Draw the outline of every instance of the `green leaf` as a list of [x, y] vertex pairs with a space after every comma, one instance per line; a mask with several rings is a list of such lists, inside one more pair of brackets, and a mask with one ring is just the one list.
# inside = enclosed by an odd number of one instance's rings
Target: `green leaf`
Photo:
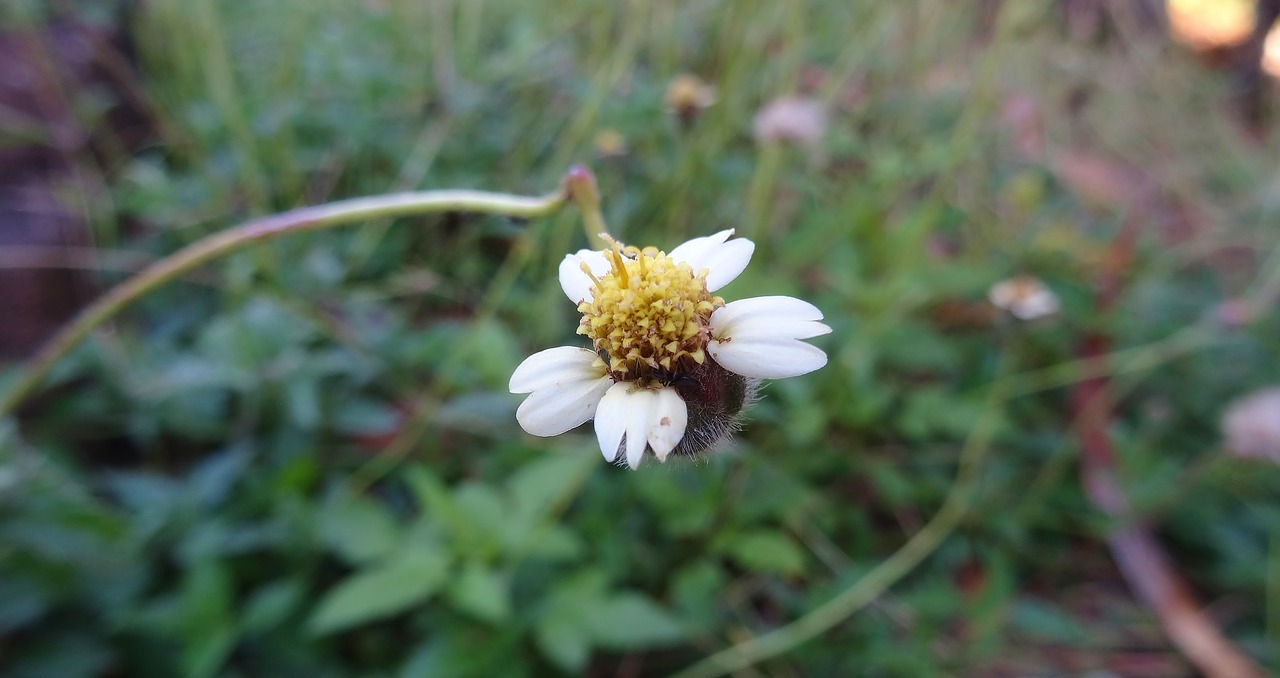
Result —
[[681, 641], [686, 635], [686, 628], [682, 622], [648, 598], [634, 593], [611, 593], [607, 591], [607, 575], [600, 570], [588, 569], [561, 580], [548, 602], [545, 612], [537, 623], [539, 647], [558, 664], [570, 669], [576, 668], [575, 661], [586, 661], [590, 646], [600, 646], [615, 649], [628, 649], [670, 645]]
[[742, 567], [752, 571], [785, 574], [798, 574], [804, 569], [804, 556], [798, 547], [786, 536], [776, 531], [757, 530], [730, 536], [721, 548]]
[[203, 461], [192, 470], [187, 480], [187, 492], [206, 506], [216, 506], [224, 500], [249, 467], [252, 459], [251, 451], [245, 445], [236, 445]]
[[298, 376], [285, 383], [285, 403], [290, 419], [299, 427], [305, 429], [315, 428], [321, 422], [321, 394], [319, 380], [302, 376]]
[[[533, 663], [524, 658], [529, 639], [524, 629], [511, 625], [478, 633], [464, 625], [448, 625], [440, 628], [427, 636], [425, 640], [412, 651], [394, 675], [400, 678], [490, 678], [496, 676], [503, 678], [524, 678], [534, 674]], [[387, 673], [365, 673], [365, 675], [390, 677]], [[537, 675], [546, 675], [545, 668], [540, 666]]]
[[425, 513], [445, 524], [451, 524], [459, 522], [465, 523], [465, 516], [455, 504], [448, 488], [432, 471], [416, 464], [407, 468], [403, 476]]
[[203, 629], [219, 625], [231, 618], [232, 584], [230, 574], [220, 561], [208, 560], [199, 563], [187, 571], [182, 586], [182, 605], [186, 631], [193, 636], [198, 636]]
[[446, 594], [455, 607], [483, 621], [495, 623], [503, 621], [511, 616], [511, 602], [508, 584], [504, 577], [490, 568], [480, 563], [470, 563], [451, 584]]
[[673, 605], [687, 623], [696, 623], [701, 629], [712, 629], [717, 620], [719, 612], [717, 601], [725, 587], [725, 574], [719, 566], [705, 560], [699, 560], [677, 571], [671, 579], [671, 591]]
[[402, 414], [389, 404], [365, 398], [357, 398], [344, 403], [338, 408], [332, 424], [337, 431], [354, 436], [379, 436], [394, 433], [400, 426]]
[[346, 494], [335, 494], [322, 508], [318, 517], [320, 534], [323, 541], [349, 563], [354, 564], [364, 563], [386, 556], [399, 544], [403, 542], [403, 529], [383, 506], [371, 500]]
[[685, 627], [679, 620], [644, 596], [625, 593], [607, 599], [589, 608], [587, 616], [588, 626], [594, 640], [600, 645], [615, 649], [632, 649], [668, 645], [680, 642], [685, 636]]
[[590, 639], [580, 626], [577, 620], [572, 618], [553, 617], [536, 626], [536, 644], [543, 654], [560, 668], [572, 673], [579, 673], [584, 669], [590, 657], [591, 646]]
[[537, 534], [525, 555], [527, 558], [552, 562], [560, 562], [576, 560], [581, 556], [585, 549], [584, 544], [577, 534], [559, 525], [554, 525], [545, 528]]
[[146, 405], [151, 414], [158, 416], [160, 424], [166, 431], [185, 437], [212, 442], [224, 440], [226, 434], [224, 423], [230, 400], [230, 392], [222, 390], [199, 389], [174, 392], [160, 395]]
[[39, 582], [25, 576], [15, 576], [14, 572], [9, 572], [6, 577], [0, 578], [0, 634], [7, 634], [26, 625], [34, 622], [45, 614], [50, 607], [50, 592], [45, 591]]
[[599, 466], [596, 455], [578, 453], [556, 454], [544, 457], [523, 466], [513, 475], [507, 485], [519, 513], [526, 517], [540, 519], [554, 506], [567, 500], [570, 494], [576, 491], [584, 478]]
[[474, 482], [467, 482], [456, 487], [453, 494], [454, 503], [465, 518], [465, 523], [452, 526], [458, 537], [470, 543], [475, 548], [481, 549], [481, 553], [488, 554], [495, 552], [506, 539], [506, 534], [513, 525], [512, 513], [508, 504], [500, 493], [490, 485]]
[[170, 514], [184, 501], [185, 489], [181, 483], [169, 477], [144, 472], [116, 472], [106, 474], [103, 479], [105, 486], [114, 496], [128, 507], [139, 512], [162, 516]]
[[183, 664], [186, 675], [192, 678], [200, 678], [216, 675], [225, 663], [236, 643], [237, 633], [233, 625], [226, 623], [207, 629], [191, 638], [183, 654]]
[[1084, 643], [1089, 641], [1090, 635], [1085, 627], [1068, 613], [1045, 603], [1033, 600], [1023, 600], [1013, 607], [1012, 626], [1035, 637], [1045, 638], [1058, 642]]
[[73, 629], [51, 628], [41, 634], [29, 637], [25, 642], [6, 648], [5, 661], [5, 676], [45, 677], [60, 678], [66, 676], [98, 676], [109, 675], [120, 666], [120, 657], [117, 651], [104, 637]]
[[515, 340], [516, 334], [509, 328], [501, 323], [491, 320], [472, 324], [465, 332], [465, 342], [460, 348], [461, 355], [459, 360], [475, 369], [484, 383], [496, 386], [501, 385], [505, 387], [511, 372], [511, 366], [517, 364], [521, 358], [521, 352]]
[[465, 394], [451, 399], [440, 407], [436, 412], [435, 419], [439, 426], [486, 435], [492, 435], [494, 431], [500, 431], [511, 426], [515, 409], [510, 393], [504, 388], [501, 392], [491, 391]]
[[308, 622], [309, 630], [316, 635], [328, 634], [399, 613], [425, 601], [433, 595], [445, 581], [448, 568], [448, 558], [441, 552], [409, 551], [384, 564], [368, 568], [353, 575], [326, 593]]
[[965, 397], [941, 387], [920, 388], [909, 395], [899, 419], [899, 425], [903, 433], [910, 438], [923, 440], [932, 437], [962, 437], [969, 433], [975, 421], [980, 420], [985, 408], [984, 402], [973, 397]]
[[251, 633], [264, 633], [278, 627], [298, 606], [305, 594], [305, 588], [300, 580], [282, 580], [262, 587], [255, 591], [249, 599], [241, 616], [241, 622], [245, 631]]
[[591, 568], [563, 577], [558, 580], [534, 626], [538, 647], [546, 657], [558, 666], [572, 673], [579, 673], [588, 661], [593, 640], [589, 616], [591, 608], [602, 604], [606, 599], [607, 576], [603, 571]]
[[915, 499], [915, 493], [920, 492], [915, 479], [906, 469], [885, 459], [870, 459], [865, 461], [864, 471], [878, 493], [889, 506], [896, 507], [910, 506]]
[[187, 675], [197, 678], [215, 675], [223, 665], [236, 644], [238, 632], [232, 612], [233, 583], [229, 572], [218, 560], [207, 560], [199, 563], [188, 571], [184, 580], [181, 601], [182, 614], [179, 627], [184, 643], [181, 661]]

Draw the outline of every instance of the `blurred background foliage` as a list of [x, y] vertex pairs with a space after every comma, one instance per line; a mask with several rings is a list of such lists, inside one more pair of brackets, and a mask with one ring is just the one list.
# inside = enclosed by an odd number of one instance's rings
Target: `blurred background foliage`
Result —
[[[726, 1], [156, 0], [114, 4], [16, 0], [1, 8], [5, 48], [38, 96], [0, 107], [3, 150], [51, 154], [5, 187], [47, 191], [70, 224], [75, 264], [44, 266], [72, 278], [81, 302], [142, 264], [251, 216], [356, 195], [448, 186], [542, 194], [576, 161], [595, 169], [613, 232], [625, 241], [666, 247], [729, 227], [758, 242], [753, 265], [724, 295], [795, 294], [823, 308], [835, 332], [819, 340], [832, 362], [810, 376], [770, 384], [734, 444], [706, 460], [624, 470], [601, 463], [589, 430], [543, 441], [520, 432], [506, 379], [529, 352], [579, 340], [554, 272], [564, 253], [586, 245], [575, 211], [532, 223], [448, 213], [281, 240], [194, 274], [147, 298], [60, 364], [46, 389], [0, 428], [0, 665], [7, 676], [422, 676], [667, 675], [715, 651], [800, 618], [888, 558], [941, 507], [975, 423], [989, 417], [994, 432], [971, 510], [934, 553], [865, 610], [743, 675], [1194, 675], [1119, 575], [1104, 540], [1114, 524], [1081, 490], [1074, 390], [1087, 376], [1080, 345], [1101, 334], [1120, 352], [1105, 366], [1116, 407], [1108, 425], [1119, 483], [1228, 636], [1263, 665], [1280, 672], [1280, 467], [1223, 453], [1217, 418], [1233, 397], [1280, 380], [1280, 315], [1248, 313], [1240, 298], [1268, 299], [1276, 268], [1277, 142], [1237, 115], [1239, 80], [1170, 40], [1154, 3]], [[1019, 273], [1040, 277], [1063, 303], [1059, 315], [1021, 324], [986, 303], [987, 287]], [[756, 114], [784, 95], [820, 105], [817, 136], [770, 134]], [[686, 72], [714, 87], [713, 106], [672, 112], [667, 86]], [[987, 397], [1002, 368], [1010, 397]], [[25, 249], [8, 240], [7, 276]]]

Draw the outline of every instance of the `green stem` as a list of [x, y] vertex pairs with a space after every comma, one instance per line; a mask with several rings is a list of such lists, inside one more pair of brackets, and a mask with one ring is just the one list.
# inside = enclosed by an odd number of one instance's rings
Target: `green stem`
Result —
[[152, 290], [203, 265], [256, 244], [288, 234], [322, 230], [336, 226], [374, 219], [450, 211], [490, 214], [529, 219], [549, 215], [561, 209], [574, 196], [567, 186], [562, 191], [536, 198], [467, 190], [449, 190], [403, 193], [352, 199], [298, 209], [255, 220], [209, 236], [149, 266], [110, 290], [65, 326], [25, 365], [16, 382], [0, 400], [0, 418], [12, 413], [23, 400], [30, 396], [55, 364], [88, 336], [91, 331]]
[[769, 224], [773, 214], [772, 207], [776, 193], [776, 187], [779, 170], [782, 164], [783, 151], [779, 142], [767, 142], [762, 145], [757, 156], [756, 166], [747, 190], [747, 226], [743, 235], [758, 242], [765, 236], [764, 231]]
[[1265, 588], [1264, 623], [1265, 634], [1274, 643], [1280, 644], [1280, 532], [1273, 532], [1270, 538], [1268, 563]]
[[[711, 678], [743, 670], [766, 659], [780, 655], [815, 637], [851, 616], [909, 573], [939, 546], [958, 526], [968, 511], [976, 491], [981, 465], [991, 441], [1005, 395], [1005, 379], [1000, 375], [992, 389], [988, 406], [969, 436], [961, 454], [957, 478], [942, 507], [926, 526], [913, 536], [896, 552], [832, 599], [787, 625], [716, 653], [677, 673], [671, 678]], [[1002, 356], [998, 374], [1003, 375], [1007, 358]]]

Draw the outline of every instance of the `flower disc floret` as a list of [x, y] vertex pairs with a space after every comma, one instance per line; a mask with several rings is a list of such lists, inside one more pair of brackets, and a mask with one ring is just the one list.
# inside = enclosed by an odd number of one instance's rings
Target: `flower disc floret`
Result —
[[590, 338], [596, 350], [608, 358], [608, 369], [618, 381], [665, 382], [705, 361], [707, 344], [710, 338], [710, 316], [726, 302], [708, 291], [706, 270], [696, 271], [687, 263], [676, 261], [665, 253], [652, 247], [641, 249], [614, 244], [612, 250], [604, 251], [611, 268], [598, 277], [584, 265], [583, 270], [593, 279], [592, 296], [577, 305], [583, 316], [577, 332]]

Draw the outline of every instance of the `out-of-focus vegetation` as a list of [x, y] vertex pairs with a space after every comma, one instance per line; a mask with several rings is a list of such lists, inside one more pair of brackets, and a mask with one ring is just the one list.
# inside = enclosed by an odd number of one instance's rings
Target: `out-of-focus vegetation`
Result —
[[[909, 574], [834, 628], [757, 667], [763, 675], [1064, 675], [1103, 669], [1126, 675], [1192, 676], [1193, 670], [1119, 576], [1105, 541], [1116, 525], [1081, 490], [1078, 384], [1101, 371], [1114, 404], [1106, 425], [1119, 485], [1226, 634], [1261, 664], [1280, 672], [1280, 466], [1224, 454], [1217, 421], [1229, 400], [1279, 380], [1275, 137], [1246, 137], [1226, 106], [1234, 81], [1210, 71], [1124, 3], [1079, 15], [1037, 2], [755, 2], [148, 0], [108, 13], [100, 3], [59, 6], [90, 25], [124, 21], [137, 71], [116, 73], [130, 87], [58, 89], [85, 130], [127, 98], [149, 133], [134, 149], [108, 143], [72, 160], [78, 177], [71, 199], [103, 261], [119, 250], [156, 258], [251, 216], [349, 196], [415, 188], [468, 187], [534, 194], [550, 190], [573, 161], [596, 170], [612, 231], [625, 241], [669, 248], [686, 238], [732, 227], [758, 243], [754, 263], [723, 295], [795, 294], [823, 308], [834, 333], [816, 341], [832, 358], [821, 372], [768, 385], [745, 430], [725, 452], [698, 463], [647, 464], [635, 473], [602, 463], [589, 428], [551, 440], [529, 438], [516, 425], [506, 379], [525, 354], [574, 341], [575, 316], [554, 279], [559, 259], [586, 243], [574, 212], [530, 224], [460, 214], [377, 223], [279, 241], [173, 284], [146, 299], [60, 364], [44, 391], [0, 427], [0, 665], [9, 676], [419, 676], [668, 675], [715, 651], [799, 619], [890, 557], [940, 509], [979, 421], [993, 426], [966, 518]], [[757, 140], [755, 113], [784, 94], [815, 99], [826, 113], [816, 141]], [[987, 304], [987, 288], [1018, 273], [1037, 276], [1062, 299], [1058, 315], [1020, 323]], [[715, 87], [715, 104], [682, 121], [665, 106], [668, 83], [688, 72]], [[1, 9], [5, 31], [39, 37], [51, 10], [30, 0]], [[0, 116], [5, 143], [57, 144], [58, 138]], [[1114, 352], [1091, 373], [1081, 353], [1089, 338], [1105, 337]], [[123, 275], [104, 268], [91, 276], [105, 286]], [[37, 49], [56, 70], [59, 47]]]

